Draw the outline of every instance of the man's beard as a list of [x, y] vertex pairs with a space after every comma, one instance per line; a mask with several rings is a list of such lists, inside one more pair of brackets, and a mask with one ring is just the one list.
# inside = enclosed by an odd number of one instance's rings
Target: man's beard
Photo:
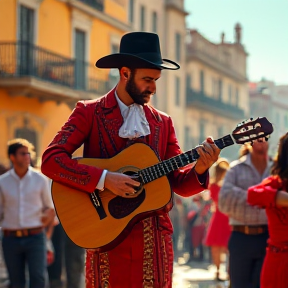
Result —
[[141, 93], [136, 84], [134, 80], [134, 75], [135, 74], [131, 73], [130, 77], [127, 82], [125, 89], [127, 93], [128, 93], [135, 103], [141, 105], [142, 107], [143, 105], [148, 102], [145, 100], [145, 96], [151, 95], [154, 94], [150, 91], [148, 89]]

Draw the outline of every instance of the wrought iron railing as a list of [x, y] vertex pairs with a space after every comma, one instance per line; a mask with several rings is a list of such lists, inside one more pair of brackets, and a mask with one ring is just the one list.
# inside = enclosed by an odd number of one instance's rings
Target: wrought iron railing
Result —
[[243, 119], [245, 116], [244, 110], [240, 108], [235, 105], [229, 104], [224, 102], [220, 99], [211, 98], [204, 93], [190, 88], [187, 88], [186, 95], [186, 101], [187, 105], [193, 105], [197, 107], [199, 106], [204, 109], [216, 113], [220, 113], [229, 117], [236, 119]]
[[104, 0], [79, 0], [77, 1], [82, 2], [100, 11], [103, 11], [104, 9]]
[[98, 71], [94, 65], [89, 63], [62, 56], [27, 42], [13, 42], [6, 43], [0, 42], [0, 78], [9, 77], [15, 78], [20, 77], [29, 76], [68, 87], [73, 89], [102, 94], [105, 94], [110, 87], [108, 81], [103, 80], [96, 74]]

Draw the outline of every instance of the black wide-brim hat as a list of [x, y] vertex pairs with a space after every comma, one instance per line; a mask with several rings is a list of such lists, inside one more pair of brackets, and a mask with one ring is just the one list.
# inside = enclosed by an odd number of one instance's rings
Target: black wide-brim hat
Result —
[[121, 39], [120, 45], [120, 49], [119, 53], [108, 55], [101, 58], [95, 63], [96, 67], [101, 68], [119, 68], [123, 67], [136, 68], [142, 68], [163, 69], [176, 70], [180, 68], [180, 67], [177, 63], [167, 59], [162, 59], [161, 55], [159, 38], [157, 34], [153, 33], [143, 32], [132, 32], [124, 35]]

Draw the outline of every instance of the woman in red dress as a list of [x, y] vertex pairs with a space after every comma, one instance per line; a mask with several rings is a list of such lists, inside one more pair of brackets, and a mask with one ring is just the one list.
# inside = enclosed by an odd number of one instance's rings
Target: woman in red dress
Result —
[[265, 207], [268, 219], [269, 239], [264, 262], [261, 273], [261, 288], [288, 288], [288, 192], [288, 132], [280, 138], [278, 153], [272, 169], [272, 175], [264, 180], [261, 184], [252, 187], [248, 189], [248, 195], [247, 200], [249, 204]]
[[208, 227], [205, 241], [205, 245], [211, 247], [212, 260], [216, 267], [216, 279], [221, 280], [219, 277], [219, 272], [221, 260], [221, 253], [227, 253], [228, 243], [230, 237], [231, 231], [229, 224], [229, 220], [228, 216], [219, 211], [218, 206], [218, 197], [223, 180], [227, 170], [229, 167], [229, 163], [224, 158], [219, 158], [215, 165], [215, 176], [211, 183], [209, 188], [211, 197], [214, 203], [215, 211], [212, 216]]

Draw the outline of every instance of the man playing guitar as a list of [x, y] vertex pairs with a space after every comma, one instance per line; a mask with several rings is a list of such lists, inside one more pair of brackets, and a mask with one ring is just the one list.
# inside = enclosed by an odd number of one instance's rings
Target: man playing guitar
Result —
[[[125, 198], [136, 198], [141, 194], [141, 190], [137, 190], [140, 183], [128, 175], [80, 163], [71, 158], [72, 153], [84, 143], [84, 157], [95, 158], [111, 158], [126, 148], [136, 143], [144, 143], [150, 146], [162, 162], [181, 153], [179, 145], [171, 118], [166, 114], [157, 110], [148, 104], [150, 99], [156, 91], [156, 81], [160, 78], [162, 69], [176, 70], [180, 68], [178, 64], [170, 60], [162, 59], [160, 49], [158, 35], [153, 33], [139, 32], [124, 34], [121, 40], [119, 53], [106, 56], [96, 61], [96, 66], [100, 68], [119, 68], [120, 79], [116, 87], [99, 99], [78, 102], [70, 117], [47, 148], [43, 155], [42, 172], [53, 180], [79, 190], [77, 193], [92, 193], [95, 189], [100, 190], [107, 189], [116, 195]], [[172, 237], [173, 229], [167, 212], [160, 215], [154, 216], [138, 221], [124, 240], [111, 250], [104, 252], [88, 248], [86, 256], [86, 287], [92, 288], [109, 287], [114, 288], [123, 287], [127, 288], [172, 287], [173, 254]], [[187, 197], [198, 193], [207, 188], [208, 178], [208, 169], [218, 158], [220, 151], [211, 138], [207, 138], [202, 144], [197, 147], [197, 151], [200, 156], [195, 165], [188, 165], [169, 174], [168, 177], [172, 190], [179, 195]], [[96, 231], [101, 235], [104, 231]], [[78, 228], [74, 226], [76, 234]], [[91, 237], [88, 232], [87, 238]]]

